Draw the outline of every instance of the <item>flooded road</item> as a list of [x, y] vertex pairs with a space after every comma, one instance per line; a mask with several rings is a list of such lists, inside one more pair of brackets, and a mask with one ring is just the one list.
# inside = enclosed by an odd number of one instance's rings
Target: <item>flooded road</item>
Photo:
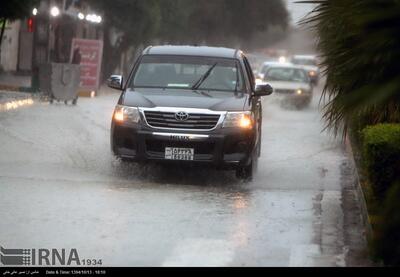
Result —
[[321, 87], [317, 87], [312, 105], [304, 110], [292, 110], [280, 107], [274, 97], [265, 98], [262, 152], [257, 175], [251, 183], [236, 180], [234, 172], [200, 168], [177, 168], [170, 166], [152, 165], [142, 166], [121, 164], [112, 157], [109, 144], [110, 119], [119, 93], [103, 95], [95, 99], [80, 99], [77, 107], [54, 104], [38, 103], [26, 108], [0, 113], [0, 245], [9, 248], [76, 248], [82, 258], [102, 259], [105, 266], [352, 266], [369, 265], [358, 203], [353, 185], [350, 160], [341, 141], [324, 132], [318, 105]]

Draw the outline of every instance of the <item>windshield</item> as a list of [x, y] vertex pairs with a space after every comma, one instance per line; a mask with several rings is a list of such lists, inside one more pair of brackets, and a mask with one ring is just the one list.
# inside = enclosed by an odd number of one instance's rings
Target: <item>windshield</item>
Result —
[[[160, 88], [167, 89], [171, 88], [178, 89], [189, 89], [227, 91], [243, 91], [243, 83], [242, 75], [238, 61], [234, 59], [212, 58], [204, 57], [171, 56], [153, 55], [151, 56], [143, 56], [137, 69], [130, 83], [131, 88], [137, 87], [148, 88]], [[201, 78], [205, 79], [201, 82], [198, 82]], [[206, 73], [209, 71], [208, 76]]]
[[315, 59], [298, 58], [293, 58], [292, 61], [293, 64], [300, 65], [317, 66], [317, 63]]
[[260, 73], [265, 74], [267, 71], [272, 65], [273, 64], [265, 64], [260, 71]]
[[297, 82], [301, 82], [306, 83], [309, 81], [306, 73], [304, 70], [295, 68], [270, 68], [266, 73], [264, 77], [264, 81], [278, 81]]

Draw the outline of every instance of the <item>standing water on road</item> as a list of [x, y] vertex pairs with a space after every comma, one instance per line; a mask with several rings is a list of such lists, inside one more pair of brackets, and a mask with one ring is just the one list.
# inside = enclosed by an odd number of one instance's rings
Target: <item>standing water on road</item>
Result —
[[265, 100], [264, 113], [262, 151], [254, 181], [248, 183], [237, 180], [233, 171], [226, 172], [203, 168], [176, 168], [172, 166], [122, 164], [112, 158], [109, 141], [111, 116], [119, 95], [109, 94], [93, 99], [82, 99], [77, 107], [38, 103], [27, 108], [0, 113], [0, 240], [14, 247], [35, 248], [78, 248], [82, 256], [102, 258], [105, 265], [112, 266], [348, 266], [368, 265], [365, 241], [353, 232], [363, 232], [353, 185], [350, 161], [341, 141], [324, 132], [318, 105], [321, 87], [317, 87], [312, 106], [304, 110], [292, 110], [280, 107], [274, 97]]

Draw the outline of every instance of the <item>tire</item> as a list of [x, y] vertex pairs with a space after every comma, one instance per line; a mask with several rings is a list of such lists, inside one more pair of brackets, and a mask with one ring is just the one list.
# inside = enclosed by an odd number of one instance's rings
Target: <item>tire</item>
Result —
[[48, 100], [49, 98], [49, 103], [52, 104], [54, 103], [56, 99], [55, 98], [53, 94], [51, 92], [48, 97], [49, 97]]
[[248, 182], [252, 180], [252, 177], [253, 179], [251, 164], [249, 168], [249, 166], [240, 168], [236, 170], [236, 178], [240, 180], [242, 180]]
[[257, 149], [256, 149], [251, 161], [249, 165], [242, 167], [237, 168], [236, 171], [236, 176], [237, 178], [246, 182], [250, 182], [252, 181], [256, 171], [257, 171], [258, 165], [258, 156]]
[[65, 105], [68, 105], [68, 101], [66, 100], [64, 101]]
[[77, 105], [78, 98], [74, 98], [72, 102], [72, 105]]
[[120, 157], [118, 157], [118, 160], [123, 164], [132, 164], [133, 162], [133, 160], [128, 158]]

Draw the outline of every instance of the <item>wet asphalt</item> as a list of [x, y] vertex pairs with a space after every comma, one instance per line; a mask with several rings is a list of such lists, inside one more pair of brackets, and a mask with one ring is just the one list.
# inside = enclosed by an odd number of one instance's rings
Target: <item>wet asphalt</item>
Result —
[[324, 126], [318, 104], [322, 85], [316, 88], [312, 106], [303, 110], [289, 109], [280, 105], [275, 95], [265, 99], [262, 153], [257, 174], [252, 182], [248, 183], [237, 180], [233, 171], [219, 171], [207, 168], [179, 168], [161, 165], [126, 165], [114, 160], [110, 152], [109, 139], [111, 114], [118, 98], [118, 93], [103, 95], [95, 99], [80, 99], [77, 107], [38, 102], [31, 106], [0, 113], [0, 245], [6, 248], [77, 248], [80, 258], [101, 259], [105, 266], [364, 266], [370, 265], [357, 195], [355, 190], [350, 158], [341, 140], [322, 130]]

